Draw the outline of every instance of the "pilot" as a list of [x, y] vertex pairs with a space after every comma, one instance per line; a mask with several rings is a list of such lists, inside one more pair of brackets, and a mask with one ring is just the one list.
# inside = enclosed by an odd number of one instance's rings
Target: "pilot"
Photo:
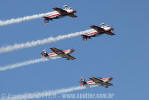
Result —
[[63, 5], [64, 8], [67, 8], [69, 6], [67, 5]]
[[100, 24], [102, 29], [103, 27], [104, 29], [105, 24], [103, 23]]
[[101, 23], [101, 28], [111, 27], [109, 25], [105, 25], [104, 23]]
[[68, 7], [68, 5], [65, 5], [63, 6], [66, 11], [67, 9], [70, 10], [72, 9], [72, 7]]
[[63, 5], [65, 11], [66, 10], [68, 9], [68, 5]]

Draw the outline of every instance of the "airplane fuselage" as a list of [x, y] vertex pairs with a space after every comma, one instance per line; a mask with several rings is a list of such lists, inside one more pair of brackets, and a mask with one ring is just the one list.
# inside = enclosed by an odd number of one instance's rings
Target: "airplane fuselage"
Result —
[[[103, 34], [99, 32], [95, 30], [96, 31], [92, 31], [94, 32], [84, 34], [84, 36], [93, 37], [97, 36], [98, 35]], [[107, 31], [113, 31], [113, 28], [112, 28], [108, 26], [105, 26], [100, 28], [104, 28], [102, 29], [106, 32]]]
[[[61, 57], [61, 55], [59, 55], [54, 52], [52, 53], [48, 53], [48, 57]], [[74, 49], [67, 49], [69, 50], [64, 50], [62, 51], [66, 54], [70, 54], [74, 52]], [[42, 56], [42, 58], [45, 58], [45, 56]]]
[[[107, 83], [111, 81], [112, 80], [111, 76], [110, 78], [101, 78], [100, 80], [104, 81], [103, 82], [103, 83]], [[97, 84], [93, 81], [91, 80], [86, 82], [88, 86], [89, 85], [95, 85]]]
[[[56, 19], [67, 15], [61, 15], [59, 12], [55, 11], [54, 11], [52, 15], [46, 16], [44, 17], [46, 17], [52, 20], [52, 19]], [[71, 9], [65, 9], [63, 10], [67, 11], [68, 14], [71, 14], [77, 12], [75, 10]]]

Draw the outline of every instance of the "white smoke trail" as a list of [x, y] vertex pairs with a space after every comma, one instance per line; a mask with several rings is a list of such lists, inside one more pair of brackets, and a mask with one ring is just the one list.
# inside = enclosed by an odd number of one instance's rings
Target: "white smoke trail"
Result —
[[[73, 87], [56, 90], [50, 91], [37, 92], [33, 93], [28, 93], [17, 95], [12, 95], [14, 96], [0, 98], [0, 100], [22, 100], [33, 99], [37, 99], [46, 97], [47, 98], [51, 96], [57, 96], [55, 95], [66, 93], [75, 91], [79, 90], [88, 89], [86, 87], [78, 86], [77, 87]], [[90, 88], [95, 87], [97, 86], [93, 86]]]
[[20, 49], [32, 47], [42, 45], [49, 43], [54, 42], [61, 40], [62, 40], [74, 37], [79, 36], [86, 33], [94, 32], [96, 30], [90, 29], [89, 30], [78, 32], [65, 35], [60, 35], [56, 37], [50, 37], [45, 39], [33, 41], [32, 42], [28, 42], [19, 44], [9, 45], [5, 47], [1, 47], [0, 49], [0, 53], [3, 53], [12, 51]]
[[17, 68], [25, 66], [32, 64], [38, 63], [50, 60], [51, 59], [56, 59], [60, 57], [52, 57], [54, 58], [46, 59], [41, 58], [27, 61], [14, 64], [5, 66], [1, 66], [0, 69], [0, 71], [4, 71]]
[[18, 23], [29, 20], [40, 18], [45, 16], [54, 14], [55, 12], [54, 10], [53, 12], [49, 12], [45, 13], [37, 14], [30, 16], [26, 16], [21, 18], [11, 19], [4, 21], [1, 20], [0, 22], [0, 26], [8, 25], [9, 24]]

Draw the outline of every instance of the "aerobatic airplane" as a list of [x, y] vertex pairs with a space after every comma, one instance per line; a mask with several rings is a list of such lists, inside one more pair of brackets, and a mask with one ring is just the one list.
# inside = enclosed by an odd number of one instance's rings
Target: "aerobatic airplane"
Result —
[[49, 48], [54, 52], [52, 53], [47, 53], [46, 50], [44, 50], [41, 52], [42, 58], [48, 58], [52, 57], [50, 58], [55, 57], [59, 57], [66, 58], [68, 60], [73, 60], [77, 58], [71, 57], [73, 56], [69, 55], [75, 51], [74, 49], [62, 50], [55, 48]]
[[96, 31], [94, 32], [88, 33], [81, 35], [85, 43], [87, 40], [87, 39], [91, 39], [91, 37], [95, 37], [102, 34], [112, 35], [110, 36], [115, 35], [112, 31], [115, 29], [113, 28], [108, 25], [104, 25], [104, 24], [103, 22], [99, 28], [99, 26], [91, 25], [93, 26], [89, 26]]
[[65, 16], [69, 16], [73, 18], [78, 17], [73, 13], [76, 13], [76, 10], [73, 10], [72, 7], [68, 7], [67, 5], [64, 5], [64, 9], [59, 8], [55, 7], [57, 8], [52, 8], [57, 12], [55, 12], [51, 15], [46, 16], [42, 17], [44, 18], [44, 21], [47, 25], [49, 21], [50, 20], [57, 19]]
[[99, 78], [91, 77], [89, 81], [84, 81], [86, 80], [82, 77], [80, 81], [80, 85], [83, 86], [88, 86], [86, 87], [93, 85], [104, 86], [105, 88], [109, 88], [108, 87], [113, 85], [114, 84], [109, 83], [113, 78], [112, 77], [108, 78]]

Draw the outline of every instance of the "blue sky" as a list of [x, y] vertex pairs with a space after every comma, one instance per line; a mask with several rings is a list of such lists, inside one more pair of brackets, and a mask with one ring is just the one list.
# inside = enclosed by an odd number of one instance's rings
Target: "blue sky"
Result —
[[79, 82], [81, 75], [87, 78], [92, 76], [103, 77], [107, 77], [111, 76], [115, 79], [111, 82], [115, 85], [107, 89], [103, 87], [99, 87], [75, 92], [73, 93], [114, 93], [115, 95], [113, 99], [120, 100], [133, 99], [137, 100], [144, 99], [148, 99], [148, 86], [149, 82], [148, 77], [149, 64], [148, 60], [149, 56], [149, 49], [148, 42], [149, 44], [148, 23], [148, 19], [149, 15], [148, 13], [149, 5], [148, 7], [149, 0], [127, 0], [123, 1], [117, 0], [60, 0], [12, 0], [0, 0], [0, 19], [3, 20], [31, 15], [51, 11], [53, 7], [62, 7], [63, 4], [67, 4], [77, 10], [77, 18], [73, 19], [74, 18], [65, 17], [61, 19], [54, 20], [47, 25], [43, 23], [43, 18], [10, 25], [1, 27], [0, 28], [1, 32], [0, 43], [0, 47], [16, 43], [23, 43], [28, 41], [46, 38], [50, 36], [56, 36], [62, 34], [66, 34], [74, 32], [82, 31], [88, 29], [90, 25], [99, 25], [102, 21], [106, 24], [110, 25], [115, 28], [115, 36], [109, 36], [105, 35], [88, 40], [85, 45], [80, 37], [78, 37], [60, 41], [53, 43], [40, 46], [7, 53], [0, 54], [0, 66], [11, 64], [41, 57], [40, 53], [42, 49], [48, 49], [52, 47], [56, 47], [62, 49], [66, 49], [73, 48], [77, 51], [71, 55], [77, 58], [77, 59], [73, 61], [68, 61], [64, 59], [51, 60], [51, 61], [22, 67], [11, 70], [0, 72], [0, 94], [4, 93], [17, 94], [22, 94], [27, 92], [31, 92], [47, 90], [54, 89], [65, 88], [79, 85], [78, 80]]

